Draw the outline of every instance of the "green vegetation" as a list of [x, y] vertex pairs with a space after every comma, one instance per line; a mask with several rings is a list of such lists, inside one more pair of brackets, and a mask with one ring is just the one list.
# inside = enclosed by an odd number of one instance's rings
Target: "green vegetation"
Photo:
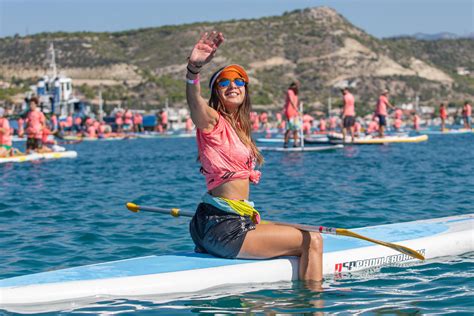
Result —
[[97, 91], [93, 88], [85, 84], [84, 84], [80, 86], [76, 86], [75, 88], [88, 99], [92, 99], [96, 97], [97, 93]]
[[[412, 59], [416, 58], [445, 72], [455, 80], [454, 84], [448, 85], [414, 76], [398, 76], [376, 77], [362, 68], [353, 80], [358, 82], [353, 92], [356, 97], [358, 109], [365, 113], [371, 111], [382, 88], [390, 87], [392, 100], [397, 103], [410, 102], [419, 94], [421, 103], [436, 103], [441, 99], [458, 101], [474, 94], [474, 78], [455, 74], [458, 66], [474, 71], [474, 43], [472, 39], [425, 41], [408, 38], [386, 39], [380, 40], [367, 34], [352, 25], [338, 13], [325, 8], [297, 10], [278, 16], [255, 19], [225, 21], [213, 23], [198, 23], [138, 29], [112, 33], [74, 32], [43, 33], [25, 37], [16, 36], [0, 38], [0, 59], [3, 65], [20, 68], [44, 69], [48, 45], [54, 42], [56, 53], [56, 62], [59, 68], [81, 68], [85, 69], [125, 64], [135, 67], [141, 77], [141, 83], [135, 86], [120, 85], [104, 87], [103, 98], [141, 107], [164, 102], [167, 98], [171, 104], [181, 105], [185, 104], [184, 65], [193, 45], [203, 32], [217, 30], [223, 32], [226, 38], [214, 61], [201, 72], [201, 81], [206, 83], [212, 72], [225, 64], [238, 63], [250, 70], [252, 102], [257, 105], [272, 107], [283, 106], [284, 92], [292, 80], [297, 79], [301, 82], [301, 100], [309, 107], [318, 104], [325, 106], [335, 80], [359, 67], [379, 60], [383, 54], [404, 67], [410, 67]], [[348, 39], [353, 39], [374, 53], [369, 59], [362, 54], [356, 57], [339, 55]], [[75, 88], [87, 98], [94, 98], [97, 94], [96, 89], [84, 85]], [[13, 87], [28, 87], [27, 82], [12, 78]], [[12, 92], [1, 91], [0, 99], [10, 96]], [[208, 91], [203, 83], [203, 92], [207, 97]]]
[[8, 102], [11, 102], [11, 98], [16, 95], [22, 93], [22, 94], [29, 90], [28, 89], [20, 87], [12, 87], [14, 88], [0, 89], [0, 100], [4, 100]]

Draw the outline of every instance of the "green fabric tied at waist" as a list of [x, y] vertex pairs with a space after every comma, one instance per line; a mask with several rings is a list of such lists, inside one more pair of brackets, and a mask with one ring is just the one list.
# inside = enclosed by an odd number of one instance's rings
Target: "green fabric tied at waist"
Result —
[[253, 222], [257, 224], [260, 223], [261, 219], [259, 212], [254, 208], [254, 203], [250, 201], [244, 200], [233, 200], [220, 197], [214, 197], [207, 193], [202, 196], [202, 202], [212, 205], [221, 210], [232, 213], [235, 213], [241, 216], [246, 216], [251, 218]]

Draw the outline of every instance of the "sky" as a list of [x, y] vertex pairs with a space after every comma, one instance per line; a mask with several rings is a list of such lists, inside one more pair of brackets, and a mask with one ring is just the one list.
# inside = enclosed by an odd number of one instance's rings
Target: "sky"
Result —
[[236, 19], [246, 19], [280, 15], [287, 11], [319, 6], [328, 6], [334, 8], [352, 23], [372, 35], [380, 38], [401, 35], [420, 33], [434, 34], [442, 32], [448, 32], [460, 35], [474, 34], [474, 0], [0, 0], [0, 38], [17, 34], [24, 36], [44, 32], [62, 31], [67, 32], [86, 31], [109, 32], [167, 25], [174, 25], [197, 22], [212, 22]]

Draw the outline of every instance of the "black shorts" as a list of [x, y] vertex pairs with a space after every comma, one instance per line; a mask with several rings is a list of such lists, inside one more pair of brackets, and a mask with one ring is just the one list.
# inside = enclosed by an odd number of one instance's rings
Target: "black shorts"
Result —
[[195, 244], [195, 251], [201, 253], [208, 253], [218, 257], [229, 258], [236, 258], [241, 248], [248, 231], [255, 229], [255, 225], [250, 217], [244, 217], [218, 209], [212, 205], [204, 203], [200, 203], [197, 208], [196, 212], [191, 221], [189, 226], [191, 236]]
[[353, 116], [345, 116], [343, 122], [343, 126], [344, 128], [348, 128], [354, 126], [355, 122], [355, 117]]
[[27, 138], [26, 147], [28, 150], [32, 150], [41, 149], [42, 147], [42, 141], [41, 139], [31, 138]]
[[386, 126], [386, 116], [384, 115], [377, 115], [379, 119], [379, 126]]

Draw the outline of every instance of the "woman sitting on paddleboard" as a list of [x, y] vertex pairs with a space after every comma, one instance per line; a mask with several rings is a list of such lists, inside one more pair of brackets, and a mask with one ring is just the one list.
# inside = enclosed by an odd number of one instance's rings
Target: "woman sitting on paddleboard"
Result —
[[192, 119], [197, 129], [197, 139], [199, 160], [202, 165], [201, 171], [205, 177], [208, 191], [203, 197], [190, 224], [190, 232], [198, 252], [202, 252], [226, 258], [264, 259], [282, 256], [300, 256], [299, 277], [303, 280], [322, 282], [322, 264], [323, 242], [319, 233], [301, 231], [293, 227], [268, 223], [260, 224], [260, 215], [249, 200], [249, 182], [258, 183], [261, 172], [254, 170], [255, 163], [262, 164], [263, 158], [251, 138], [249, 83], [249, 78], [245, 70], [239, 65], [229, 65], [218, 70], [210, 79], [211, 96], [208, 103], [201, 95], [200, 73], [205, 65], [209, 63], [224, 40], [222, 33], [212, 32], [203, 35], [192, 50], [187, 67], [186, 95]]

